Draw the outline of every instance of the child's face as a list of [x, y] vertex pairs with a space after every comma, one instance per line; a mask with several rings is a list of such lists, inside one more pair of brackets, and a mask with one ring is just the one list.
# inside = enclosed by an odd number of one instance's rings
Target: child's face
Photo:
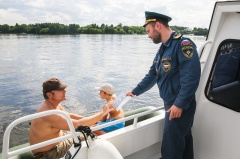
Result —
[[106, 98], [108, 94], [101, 90], [100, 91], [100, 96], [102, 99], [106, 99]]
[[103, 99], [103, 97], [104, 93], [101, 89], [99, 94], [102, 99]]

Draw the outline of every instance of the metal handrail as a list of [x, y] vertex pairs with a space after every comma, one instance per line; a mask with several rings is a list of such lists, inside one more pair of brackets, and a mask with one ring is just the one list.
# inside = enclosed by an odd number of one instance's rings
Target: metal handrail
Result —
[[134, 121], [132, 125], [135, 127], [137, 126], [137, 123], [138, 117], [144, 116], [145, 115], [150, 114], [156, 111], [161, 110], [165, 107], [162, 107], [164, 106], [156, 108], [155, 109], [149, 110], [136, 114], [126, 117], [124, 117], [124, 118], [112, 121], [111, 122], [96, 126], [92, 127], [91, 128], [92, 132], [93, 131], [107, 127], [118, 123], [127, 121], [133, 119], [134, 119]]
[[[66, 112], [59, 110], [48, 110], [50, 111], [46, 111], [29, 115], [22, 117], [19, 118], [11, 123], [7, 128], [4, 133], [3, 141], [2, 154], [2, 159], [6, 159], [17, 155], [22, 153], [36, 149], [47, 145], [65, 140], [71, 137], [73, 137], [75, 142], [77, 142], [79, 141], [76, 132], [75, 134], [75, 129], [69, 116]], [[10, 152], [8, 152], [9, 148], [9, 142], [10, 134], [13, 128], [20, 123], [31, 120], [37, 118], [43, 117], [46, 116], [51, 115], [53, 114], [59, 114], [63, 115], [66, 119], [71, 132], [70, 134], [56, 138], [46, 141], [36, 144], [17, 150]]]
[[213, 42], [211, 41], [205, 41], [205, 43], [204, 41], [200, 47], [199, 47], [198, 51], [199, 57], [201, 57], [204, 47], [208, 44]]
[[[63, 111], [59, 110], [48, 110], [50, 111], [46, 111], [25, 116], [18, 119], [12, 122], [7, 128], [4, 133], [3, 143], [2, 154], [2, 159], [7, 159], [14, 156], [21, 154], [25, 152], [31, 151], [38, 148], [54, 143], [59, 142], [65, 140], [69, 138], [73, 138], [76, 143], [79, 141], [77, 136], [80, 135], [80, 132], [75, 132], [75, 129], [70, 118], [68, 114]], [[36, 144], [23, 148], [9, 152], [8, 153], [9, 147], [9, 142], [10, 134], [13, 128], [14, 127], [18, 124], [22, 122], [49, 115], [53, 115], [51, 114], [59, 114], [63, 115], [66, 119], [70, 129], [70, 134], [66, 135], [56, 138], [46, 141]], [[91, 127], [92, 132], [93, 131], [106, 127], [122, 122], [128, 121], [129, 120], [134, 119], [133, 126], [134, 127], [136, 127], [138, 118], [145, 115], [150, 114], [156, 111], [161, 110], [164, 108], [162, 107], [164, 106], [149, 110], [136, 114], [120, 119], [111, 122], [96, 126]]]

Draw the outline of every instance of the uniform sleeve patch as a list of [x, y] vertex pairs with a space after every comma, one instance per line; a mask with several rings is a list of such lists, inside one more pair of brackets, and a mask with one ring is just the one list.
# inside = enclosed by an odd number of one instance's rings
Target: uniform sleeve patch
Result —
[[188, 45], [189, 46], [182, 46], [182, 51], [183, 55], [187, 58], [192, 58], [193, 54], [194, 54], [194, 50], [193, 47]]
[[190, 45], [192, 45], [191, 41], [190, 41], [186, 39], [181, 42], [181, 46]]

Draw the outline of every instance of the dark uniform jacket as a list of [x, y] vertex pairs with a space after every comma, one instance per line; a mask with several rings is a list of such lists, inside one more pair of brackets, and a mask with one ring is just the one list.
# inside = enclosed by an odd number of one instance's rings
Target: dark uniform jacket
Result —
[[174, 105], [180, 108], [188, 109], [189, 105], [195, 98], [195, 93], [198, 86], [201, 72], [199, 57], [196, 49], [196, 45], [189, 39], [177, 34], [173, 32], [167, 42], [162, 44], [155, 57], [152, 65], [148, 73], [137, 86], [132, 92], [136, 95], [140, 95], [151, 88], [157, 83], [160, 92], [160, 96], [164, 101], [164, 105]]

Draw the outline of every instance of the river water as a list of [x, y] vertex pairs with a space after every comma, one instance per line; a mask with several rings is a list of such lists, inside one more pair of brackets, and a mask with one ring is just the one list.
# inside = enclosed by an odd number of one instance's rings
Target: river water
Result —
[[[67, 100], [61, 103], [68, 111], [83, 115], [100, 111], [105, 101], [100, 99], [99, 94], [95, 87], [100, 86], [104, 83], [111, 83], [115, 88], [116, 94], [130, 90], [142, 79], [147, 72], [160, 45], [153, 44], [151, 40], [147, 38], [147, 35], [56, 35], [17, 35], [13, 34], [3, 35], [0, 34], [0, 122], [0, 149], [2, 149], [2, 140], [4, 131], [10, 122], [22, 116], [34, 113], [44, 99], [42, 95], [42, 83], [47, 79], [51, 77], [57, 77], [64, 83], [68, 84], [66, 96]], [[158, 107], [163, 105], [162, 101], [159, 96], [156, 84], [151, 90], [129, 101], [123, 108], [125, 111], [146, 106], [153, 106]], [[24, 143], [28, 141], [28, 123], [23, 123], [14, 129], [11, 135], [10, 145], [16, 145]], [[197, 37], [191, 36], [190, 38], [199, 46], [206, 39], [203, 37]]]

